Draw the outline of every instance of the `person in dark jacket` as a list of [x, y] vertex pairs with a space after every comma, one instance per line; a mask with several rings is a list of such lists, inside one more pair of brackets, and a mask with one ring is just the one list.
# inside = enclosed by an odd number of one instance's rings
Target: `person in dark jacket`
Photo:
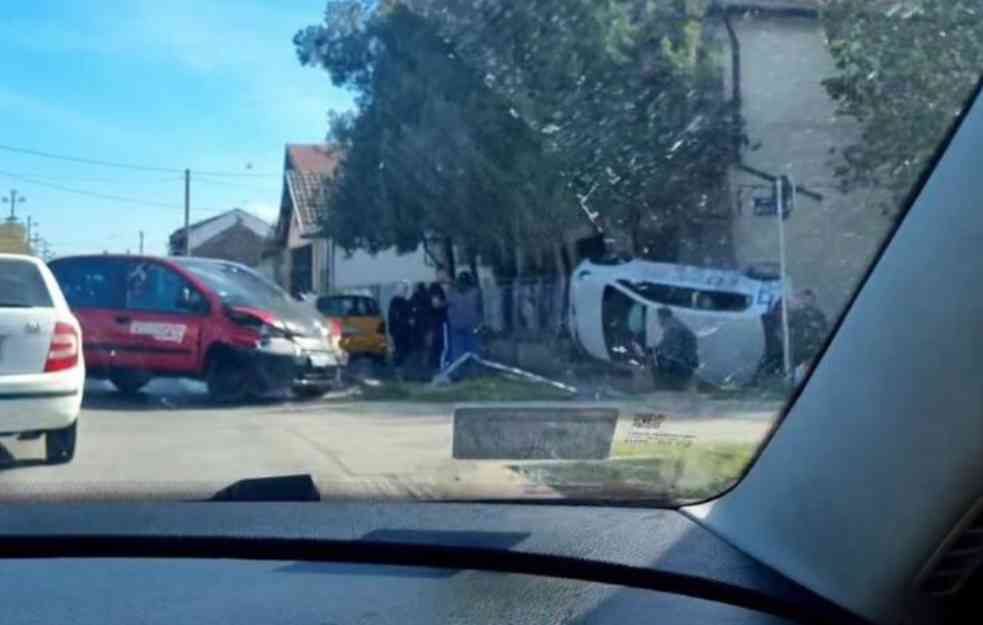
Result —
[[825, 315], [817, 306], [815, 292], [810, 289], [805, 289], [797, 295], [794, 306], [789, 313], [789, 326], [791, 353], [791, 362], [794, 369], [804, 365], [806, 369], [811, 369], [829, 334], [829, 323]]
[[663, 332], [662, 340], [654, 349], [655, 370], [657, 381], [675, 390], [681, 390], [687, 387], [699, 365], [697, 338], [693, 331], [674, 315], [669, 307], [662, 307], [657, 310], [657, 317]]
[[432, 339], [429, 364], [432, 371], [439, 371], [444, 365], [448, 343], [448, 328], [447, 297], [443, 288], [439, 283], [433, 282], [428, 289], [431, 300], [432, 318]]
[[781, 298], [777, 298], [772, 304], [766, 313], [761, 316], [764, 344], [764, 351], [755, 374], [754, 382], [759, 384], [776, 377], [781, 376], [784, 368], [784, 357], [782, 311], [783, 307]]
[[412, 329], [410, 321], [410, 304], [407, 297], [408, 286], [401, 283], [396, 294], [390, 301], [387, 318], [389, 332], [393, 342], [393, 363], [396, 368], [403, 368], [411, 349], [411, 333]]
[[464, 271], [459, 275], [456, 286], [448, 295], [447, 302], [447, 312], [450, 343], [447, 351], [448, 355], [444, 367], [448, 366], [467, 353], [479, 354], [480, 348], [477, 333], [483, 321], [483, 311], [480, 291], [476, 286], [472, 273]]
[[413, 377], [421, 379], [427, 376], [427, 370], [433, 340], [434, 314], [429, 293], [426, 285], [422, 282], [416, 284], [413, 294], [409, 301], [410, 306], [411, 338], [409, 362]]

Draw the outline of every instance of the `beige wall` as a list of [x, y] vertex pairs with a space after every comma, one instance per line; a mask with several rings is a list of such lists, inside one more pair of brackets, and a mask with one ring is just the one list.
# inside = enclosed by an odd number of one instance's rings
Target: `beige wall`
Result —
[[421, 245], [416, 251], [401, 255], [393, 249], [385, 250], [373, 255], [363, 251], [356, 251], [349, 255], [342, 249], [336, 249], [334, 262], [336, 274], [333, 287], [337, 289], [344, 289], [383, 284], [389, 284], [403, 281], [428, 283], [437, 279], [436, 268], [428, 261]]
[[[891, 224], [873, 205], [868, 193], [841, 194], [835, 187], [831, 148], [842, 148], [856, 140], [859, 131], [853, 122], [834, 119], [834, 104], [820, 82], [835, 73], [818, 21], [805, 18], [757, 16], [733, 20], [741, 44], [743, 109], [750, 143], [761, 147], [745, 151], [745, 163], [759, 170], [792, 176], [797, 183], [824, 195], [822, 203], [799, 195], [798, 209], [786, 223], [789, 274], [796, 288], [816, 288], [821, 306], [829, 315], [838, 314], [852, 293]], [[778, 261], [777, 220], [754, 217], [750, 192], [741, 185], [768, 184], [755, 177], [735, 171], [731, 183], [735, 209], [734, 232], [736, 259], [741, 266], [756, 261]], [[725, 45], [725, 61], [729, 61], [729, 47]]]

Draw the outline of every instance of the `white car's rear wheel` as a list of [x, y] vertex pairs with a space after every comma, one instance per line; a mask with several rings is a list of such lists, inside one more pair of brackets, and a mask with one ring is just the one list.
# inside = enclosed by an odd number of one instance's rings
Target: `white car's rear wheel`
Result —
[[62, 464], [70, 462], [74, 458], [77, 438], [77, 420], [69, 426], [59, 429], [47, 431], [45, 435], [46, 459], [47, 463], [52, 464]]

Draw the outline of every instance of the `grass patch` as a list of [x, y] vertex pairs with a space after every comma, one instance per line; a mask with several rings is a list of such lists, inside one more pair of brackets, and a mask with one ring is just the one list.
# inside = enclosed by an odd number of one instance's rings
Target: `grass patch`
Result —
[[465, 380], [450, 385], [436, 386], [425, 383], [399, 382], [385, 382], [378, 386], [364, 386], [358, 399], [365, 401], [408, 401], [436, 403], [493, 402], [550, 401], [561, 401], [574, 399], [572, 395], [554, 387], [501, 376]]
[[725, 443], [703, 444], [695, 443], [687, 447], [668, 445], [664, 447], [646, 447], [633, 453], [630, 448], [619, 450], [620, 457], [604, 461], [545, 462], [515, 465], [510, 468], [533, 482], [550, 487], [572, 498], [637, 499], [641, 498], [676, 503], [684, 503], [706, 499], [722, 493], [737, 480], [753, 457], [755, 446], [748, 444]]

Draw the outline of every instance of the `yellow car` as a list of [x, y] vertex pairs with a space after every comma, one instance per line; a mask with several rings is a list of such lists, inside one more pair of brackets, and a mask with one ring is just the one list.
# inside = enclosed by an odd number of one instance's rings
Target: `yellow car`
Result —
[[320, 297], [316, 304], [318, 310], [327, 320], [339, 323], [342, 330], [341, 348], [348, 353], [352, 361], [366, 357], [376, 361], [384, 361], [388, 355], [389, 349], [385, 323], [377, 301], [373, 297], [358, 295], [334, 295]]

